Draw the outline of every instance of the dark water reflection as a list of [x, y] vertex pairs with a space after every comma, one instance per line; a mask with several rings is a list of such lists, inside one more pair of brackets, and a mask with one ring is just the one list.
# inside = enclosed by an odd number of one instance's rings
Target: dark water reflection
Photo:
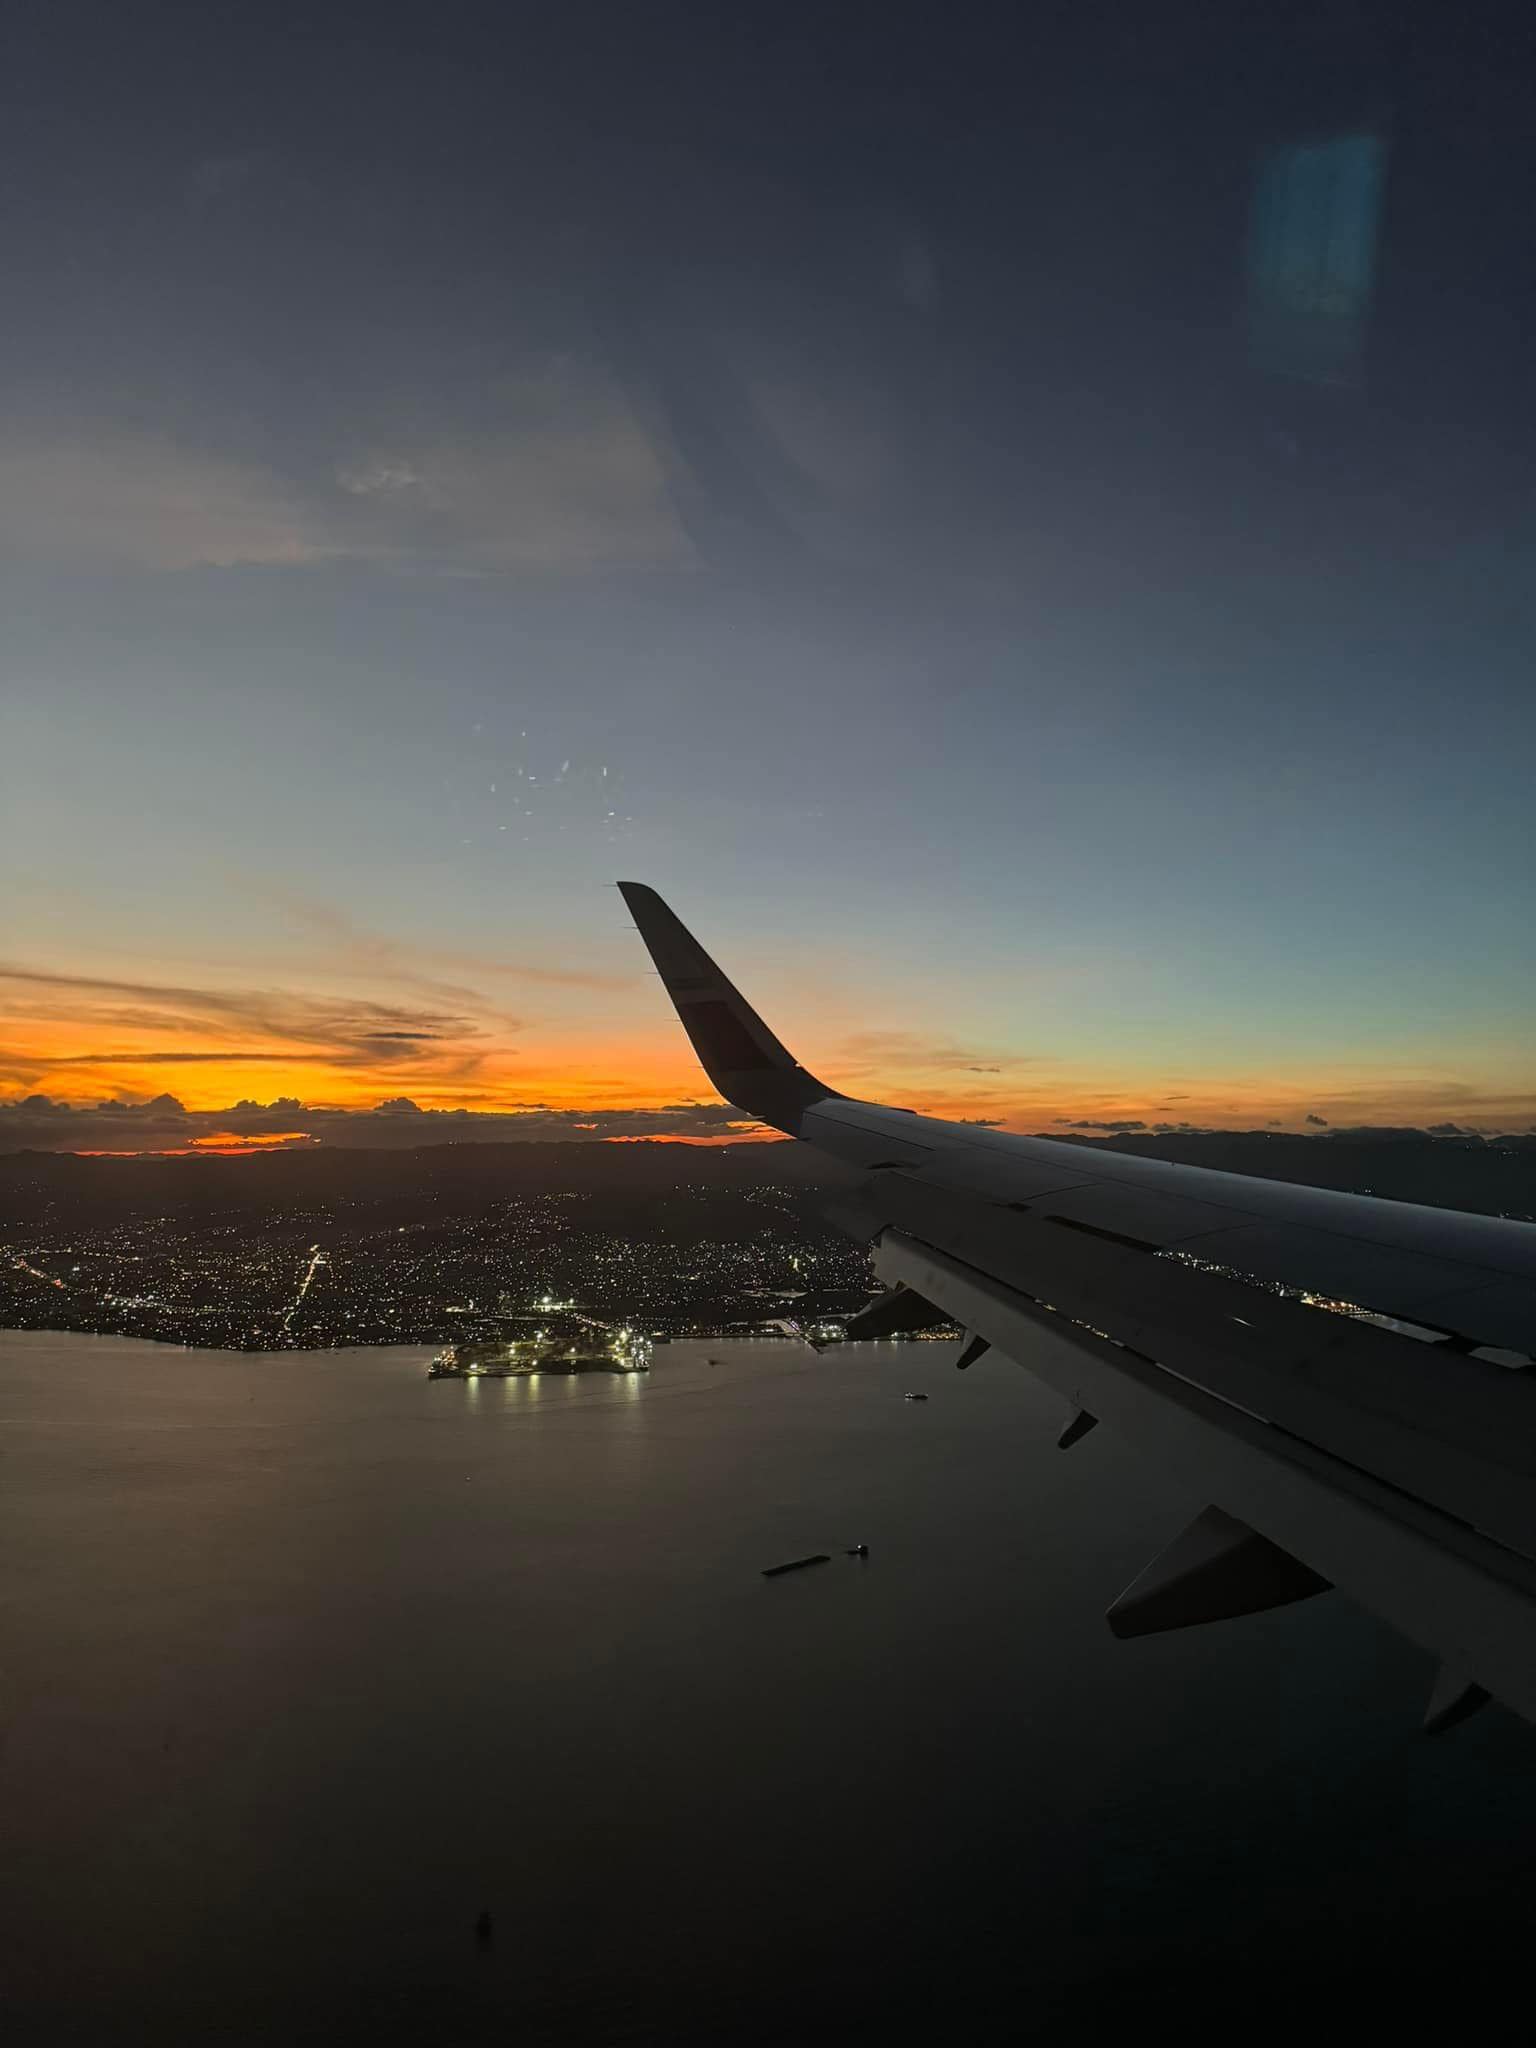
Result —
[[[1479, 2005], [1520, 1968], [1536, 1816], [1536, 1735], [1497, 1708], [1438, 1744], [1417, 1737], [1428, 1660], [1337, 1598], [1191, 1635], [1117, 1646], [1102, 1625], [1104, 1604], [1196, 1506], [1103, 1429], [1062, 1458], [1053, 1401], [995, 1358], [957, 1379], [948, 1346], [858, 1347], [815, 1359], [787, 1345], [660, 1349], [651, 1378], [427, 1385], [415, 1350], [253, 1359], [96, 1339], [0, 1335], [4, 1633], [4, 1985], [22, 2039], [102, 2040], [782, 2040], [851, 2032], [979, 2039], [1045, 2020], [1210, 2018], [1235, 2032], [1277, 2015], [1420, 2016]], [[821, 1548], [833, 1564], [768, 1583], [762, 1565]]]

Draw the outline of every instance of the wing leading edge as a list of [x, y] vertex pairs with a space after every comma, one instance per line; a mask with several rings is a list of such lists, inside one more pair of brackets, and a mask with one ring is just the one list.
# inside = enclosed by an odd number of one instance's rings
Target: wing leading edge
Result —
[[1055, 1388], [1074, 1412], [1062, 1442], [1077, 1443], [1097, 1418], [1122, 1427], [1211, 1504], [1109, 1609], [1116, 1634], [1132, 1635], [1245, 1613], [1338, 1586], [1442, 1659], [1427, 1727], [1448, 1727], [1490, 1692], [1536, 1721], [1536, 1227], [1195, 1168], [929, 1119], [842, 1096], [802, 1068], [652, 889], [619, 884], [709, 1079], [729, 1102], [864, 1172], [838, 1221], [872, 1245], [877, 1274], [966, 1325], [978, 1344], [1014, 1358]]

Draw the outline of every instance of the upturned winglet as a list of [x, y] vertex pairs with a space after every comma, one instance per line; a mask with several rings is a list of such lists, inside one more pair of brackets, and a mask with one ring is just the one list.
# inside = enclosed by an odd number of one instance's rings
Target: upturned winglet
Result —
[[791, 1135], [797, 1135], [805, 1110], [838, 1094], [800, 1066], [661, 898], [646, 884], [620, 881], [619, 888], [707, 1076], [726, 1101]]

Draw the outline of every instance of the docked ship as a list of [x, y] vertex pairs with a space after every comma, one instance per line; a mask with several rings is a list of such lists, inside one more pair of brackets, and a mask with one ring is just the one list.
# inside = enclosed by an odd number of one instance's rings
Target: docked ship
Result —
[[593, 1325], [574, 1335], [549, 1333], [546, 1329], [520, 1336], [494, 1338], [447, 1345], [427, 1364], [427, 1379], [507, 1378], [588, 1373], [633, 1374], [649, 1371], [650, 1339], [629, 1327], [609, 1328]]

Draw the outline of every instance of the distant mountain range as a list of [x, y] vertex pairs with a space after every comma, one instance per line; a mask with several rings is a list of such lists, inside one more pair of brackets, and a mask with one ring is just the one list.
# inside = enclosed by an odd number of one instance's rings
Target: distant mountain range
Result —
[[[605, 1210], [642, 1210], [655, 1196], [683, 1187], [732, 1195], [775, 1183], [808, 1190], [853, 1178], [791, 1142], [718, 1147], [641, 1140], [622, 1144], [545, 1142], [451, 1145], [393, 1151], [314, 1147], [235, 1157], [109, 1157], [24, 1151], [0, 1155], [0, 1225], [95, 1223], [158, 1214], [188, 1218], [355, 1201], [414, 1220], [439, 1209], [462, 1212], [515, 1195], [571, 1192], [606, 1196]], [[1088, 1150], [1113, 1150], [1228, 1171], [1528, 1220], [1536, 1215], [1536, 1138], [1484, 1141], [1399, 1131], [1309, 1137], [1262, 1132], [1064, 1138]]]

